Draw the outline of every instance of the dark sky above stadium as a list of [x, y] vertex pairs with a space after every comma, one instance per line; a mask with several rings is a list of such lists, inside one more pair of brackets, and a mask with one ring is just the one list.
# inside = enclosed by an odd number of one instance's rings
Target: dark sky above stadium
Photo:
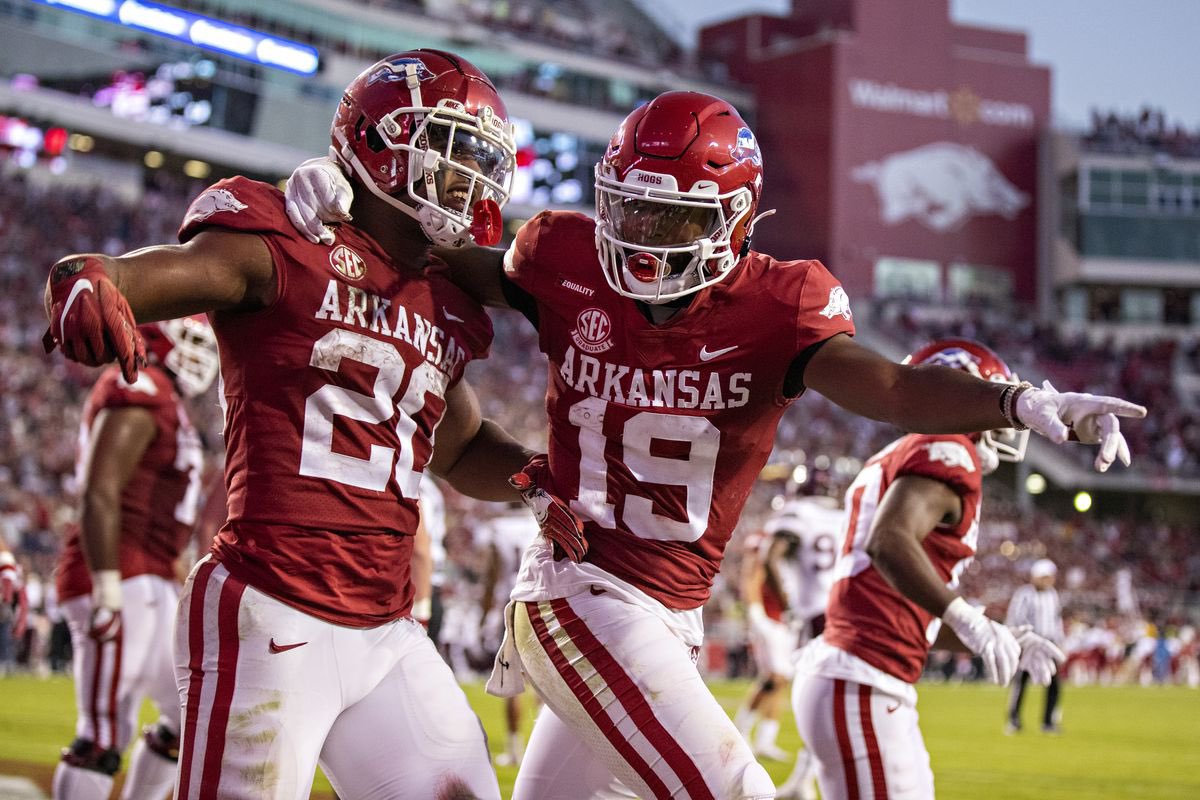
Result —
[[[1028, 31], [1032, 59], [1054, 69], [1053, 101], [1056, 126], [1081, 129], [1088, 126], [1092, 107], [1132, 114], [1146, 104], [1163, 109], [1169, 122], [1180, 122], [1192, 130], [1200, 129], [1200, 91], [1196, 90], [1196, 76], [1200, 75], [1200, 49], [1196, 38], [1200, 28], [1200, 0], [1019, 0], [951, 0], [951, 14], [956, 21]], [[657, 0], [690, 39], [699, 25], [749, 12], [786, 13], [790, 0]]]

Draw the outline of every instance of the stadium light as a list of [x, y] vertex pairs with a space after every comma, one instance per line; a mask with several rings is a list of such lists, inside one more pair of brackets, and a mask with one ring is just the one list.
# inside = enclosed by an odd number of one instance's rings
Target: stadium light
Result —
[[183, 166], [183, 171], [188, 177], [200, 179], [208, 177], [211, 171], [211, 167], [208, 163], [198, 160], [187, 160]]
[[1093, 501], [1092, 496], [1087, 491], [1079, 491], [1074, 498], [1074, 506], [1075, 510], [1081, 513], [1087, 512], [1092, 507]]
[[164, 162], [164, 157], [162, 153], [156, 150], [152, 150], [145, 153], [143, 161], [146, 167], [152, 169], [160, 168]]
[[1045, 492], [1047, 485], [1046, 479], [1040, 473], [1032, 472], [1027, 477], [1025, 483], [1025, 488], [1028, 494], [1033, 495], [1039, 495]]
[[42, 4], [94, 17], [131, 29], [150, 33], [226, 54], [237, 58], [303, 75], [314, 75], [320, 62], [318, 49], [302, 43], [276, 37], [248, 28], [203, 15], [139, 0], [35, 0]]

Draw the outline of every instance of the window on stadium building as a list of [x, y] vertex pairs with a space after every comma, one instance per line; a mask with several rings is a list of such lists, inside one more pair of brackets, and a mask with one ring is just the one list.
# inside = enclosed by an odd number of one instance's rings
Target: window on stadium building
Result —
[[1120, 321], [1124, 323], [1161, 323], [1163, 319], [1163, 297], [1161, 289], [1143, 288], [1121, 288], [1120, 293]]
[[948, 283], [949, 299], [956, 302], [975, 300], [985, 300], [1005, 302], [1011, 300], [1013, 289], [1012, 275], [1006, 270], [994, 267], [961, 263], [952, 263], [949, 268]]
[[940, 264], [935, 261], [899, 258], [881, 258], [876, 261], [874, 269], [874, 292], [876, 297], [896, 297], [931, 300], [942, 300], [941, 273]]

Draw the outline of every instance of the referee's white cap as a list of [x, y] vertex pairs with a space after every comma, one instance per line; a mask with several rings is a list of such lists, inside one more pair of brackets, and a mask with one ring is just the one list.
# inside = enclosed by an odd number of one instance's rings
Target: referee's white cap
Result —
[[1030, 569], [1030, 578], [1051, 577], [1057, 575], [1057, 567], [1053, 561], [1043, 558], [1034, 562]]

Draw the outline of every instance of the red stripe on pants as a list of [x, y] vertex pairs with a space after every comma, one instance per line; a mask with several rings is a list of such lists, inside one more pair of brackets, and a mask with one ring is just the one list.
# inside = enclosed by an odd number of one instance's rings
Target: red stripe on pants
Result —
[[872, 687], [868, 685], [859, 685], [859, 714], [870, 767], [874, 796], [874, 800], [888, 800], [888, 789], [880, 750], [874, 729], [871, 711], [871, 703]]
[[588, 653], [588, 659], [613, 691], [639, 730], [679, 778], [693, 800], [712, 800], [713, 796], [709, 790], [699, 769], [691, 758], [660, 722], [638, 687], [625, 670], [600, 642], [564, 599], [551, 601], [551, 607], [570, 637], [582, 651]]
[[853, 751], [848, 732], [845, 703], [846, 699], [846, 681], [835, 678], [834, 683], [833, 710], [836, 736], [841, 754], [845, 781], [847, 789], [847, 800], [859, 800], [859, 790]]
[[210, 577], [217, 565], [216, 560], [210, 560], [199, 568], [193, 580], [188, 616], [189, 682], [187, 691], [186, 720], [181, 745], [178, 800], [188, 800], [190, 787], [191, 771], [196, 741], [197, 718], [199, 714], [201, 694], [203, 686], [203, 634], [204, 618], [203, 611], [206, 592]]
[[104, 643], [91, 639], [95, 655], [95, 660], [90, 697], [90, 712], [92, 736], [97, 747], [101, 746], [101, 734], [99, 711], [100, 682], [102, 670]]
[[121, 673], [122, 649], [122, 644], [124, 633], [123, 629], [118, 632], [118, 636], [110, 642], [114, 652], [112, 674], [112, 679], [109, 689], [109, 703], [108, 716], [110, 728], [110, 747], [123, 749], [125, 742], [118, 742], [117, 730], [118, 720], [118, 691]]
[[239, 648], [238, 619], [241, 598], [247, 585], [230, 575], [224, 582], [219, 599], [217, 619], [218, 643], [219, 647], [216, 686], [207, 729], [207, 741], [198, 800], [217, 800], [221, 772], [220, 768], [224, 750], [227, 726], [234, 692]]
[[665, 785], [617, 728], [584, 681], [573, 668], [548, 631], [535, 602], [526, 602], [526, 608], [532, 626], [542, 646], [560, 675], [601, 732], [626, 762], [641, 776], [656, 798], [669, 798], [670, 794]]

